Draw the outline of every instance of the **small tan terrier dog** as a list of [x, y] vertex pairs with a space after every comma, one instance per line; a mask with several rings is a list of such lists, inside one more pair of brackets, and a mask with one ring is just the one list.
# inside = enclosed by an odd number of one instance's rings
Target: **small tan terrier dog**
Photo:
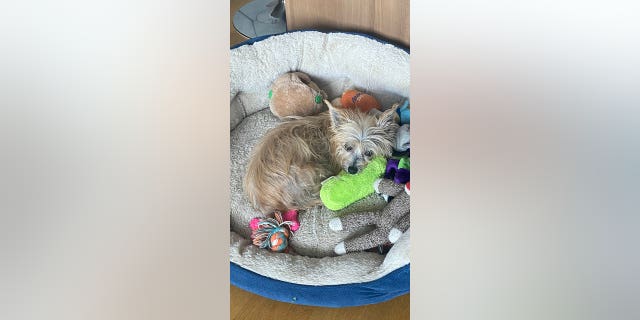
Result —
[[319, 193], [322, 181], [337, 174], [342, 170], [352, 174], [360, 172], [373, 157], [378, 156], [390, 157], [392, 153], [392, 149], [398, 125], [395, 121], [397, 103], [384, 112], [374, 111], [364, 113], [356, 109], [335, 109], [328, 100], [324, 100], [330, 110], [315, 116], [301, 117], [294, 120], [284, 122], [267, 132], [254, 149], [244, 179], [244, 190], [249, 200], [255, 208], [266, 214], [276, 211], [285, 212], [292, 209], [304, 210], [321, 204]]

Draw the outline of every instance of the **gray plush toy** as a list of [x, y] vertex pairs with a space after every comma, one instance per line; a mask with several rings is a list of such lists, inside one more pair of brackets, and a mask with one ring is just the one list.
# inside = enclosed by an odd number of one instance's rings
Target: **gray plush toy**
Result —
[[396, 139], [395, 144], [393, 147], [394, 150], [401, 152], [407, 151], [410, 147], [410, 125], [408, 124], [404, 124], [399, 127], [396, 133]]
[[388, 242], [395, 243], [405, 231], [409, 229], [410, 223], [409, 215], [410, 211], [410, 183], [402, 184], [397, 184], [388, 179], [378, 179], [374, 184], [374, 188], [376, 192], [395, 197], [379, 212], [360, 212], [354, 213], [341, 217], [334, 218], [329, 221], [329, 227], [336, 232], [342, 230], [351, 231], [369, 225], [374, 225], [377, 227], [372, 231], [351, 239], [348, 239], [336, 245], [334, 252], [340, 255], [350, 252], [360, 251], [376, 247], [384, 244]]

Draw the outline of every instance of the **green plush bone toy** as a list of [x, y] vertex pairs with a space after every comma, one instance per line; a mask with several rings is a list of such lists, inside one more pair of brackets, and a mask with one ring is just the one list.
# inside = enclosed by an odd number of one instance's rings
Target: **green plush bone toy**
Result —
[[369, 195], [373, 194], [375, 190], [373, 186], [373, 182], [380, 178], [385, 172], [387, 160], [383, 157], [375, 157], [359, 174], [349, 174], [343, 171], [336, 176], [330, 178], [323, 183], [320, 192], [320, 197], [324, 205], [331, 210], [340, 210], [357, 201], [364, 198]]

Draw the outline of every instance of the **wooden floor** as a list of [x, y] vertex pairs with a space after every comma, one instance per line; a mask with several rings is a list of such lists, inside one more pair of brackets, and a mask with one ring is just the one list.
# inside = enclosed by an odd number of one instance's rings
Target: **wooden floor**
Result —
[[[230, 320], [260, 320], [283, 319], [310, 320], [382, 320], [409, 320], [409, 305], [410, 295], [408, 294], [383, 303], [359, 307], [337, 308], [330, 308], [303, 306], [280, 302], [268, 299], [248, 292], [231, 285], [230, 292]], [[233, 26], [233, 14], [251, 0], [231, 0], [230, 7], [230, 46], [239, 43], [247, 39], [246, 37], [237, 32]]]
[[409, 320], [409, 295], [404, 295], [396, 298], [390, 301], [372, 305], [356, 307], [336, 308], [331, 308], [304, 306], [285, 303], [275, 301], [255, 295], [233, 286], [231, 286], [230, 295], [231, 293], [230, 314], [232, 320], [260, 320], [283, 319], [308, 320]]

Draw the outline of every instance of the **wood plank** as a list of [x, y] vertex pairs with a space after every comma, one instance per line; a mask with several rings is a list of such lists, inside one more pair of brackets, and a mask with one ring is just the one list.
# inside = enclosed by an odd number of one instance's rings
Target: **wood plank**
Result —
[[256, 295], [233, 286], [230, 287], [230, 314], [232, 320], [249, 320], [258, 319], [262, 320], [279, 319], [314, 320], [342, 320], [346, 319], [355, 320], [386, 320], [390, 319], [399, 320], [409, 319], [409, 306], [410, 294], [404, 295], [382, 303], [371, 305], [354, 307], [338, 308], [329, 308], [297, 305], [275, 301]]
[[368, 33], [399, 43], [408, 47], [410, 42], [410, 7], [409, 0], [290, 0], [286, 0], [285, 6], [287, 21], [287, 30], [294, 30], [307, 29], [353, 31]]

